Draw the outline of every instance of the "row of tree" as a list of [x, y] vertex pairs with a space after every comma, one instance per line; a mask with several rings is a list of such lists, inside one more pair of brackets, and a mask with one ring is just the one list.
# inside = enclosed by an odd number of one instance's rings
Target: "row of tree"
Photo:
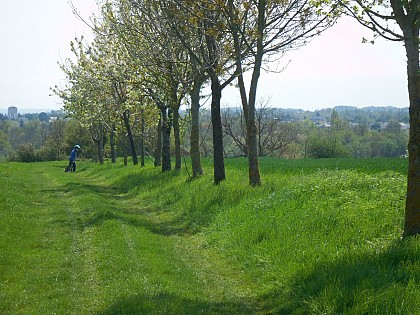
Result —
[[[137, 163], [136, 147], [132, 132], [133, 125], [145, 126], [146, 122], [152, 123], [158, 121], [157, 149], [161, 151], [163, 171], [170, 170], [170, 134], [174, 131], [175, 169], [181, 168], [181, 134], [179, 110], [182, 104], [188, 104], [191, 115], [190, 155], [192, 162], [193, 176], [201, 175], [199, 120], [201, 90], [207, 83], [211, 90], [211, 116], [214, 171], [214, 182], [218, 184], [225, 179], [222, 117], [220, 107], [223, 88], [233, 82], [237, 85], [241, 99], [245, 130], [244, 139], [245, 154], [248, 158], [249, 182], [252, 186], [261, 184], [258, 162], [258, 147], [256, 107], [256, 97], [259, 77], [262, 69], [291, 49], [296, 49], [332, 25], [340, 14], [347, 13], [379, 35], [392, 40], [404, 41], [408, 58], [408, 76], [410, 100], [410, 112], [409, 169], [405, 235], [420, 233], [420, 187], [420, 179], [417, 160], [420, 153], [420, 86], [419, 51], [420, 0], [391, 0], [387, 1], [367, 0], [317, 1], [298, 0], [288, 1], [262, 0], [251, 1], [233, 0], [206, 0], [202, 1], [168, 0], [111, 0], [101, 3], [101, 15], [91, 18], [95, 36], [92, 42], [87, 43], [81, 38], [71, 43], [75, 58], [60, 64], [68, 79], [68, 85], [53, 89], [64, 101], [65, 109], [91, 131], [100, 152], [103, 147], [104, 136], [107, 131], [112, 137], [122, 133], [126, 134], [134, 163]], [[250, 73], [249, 84], [244, 78], [245, 71]], [[110, 138], [111, 152], [116, 141]]]
[[[162, 138], [162, 171], [170, 170], [170, 134], [173, 128], [175, 143], [175, 170], [181, 167], [181, 150], [179, 110], [183, 102], [188, 102], [191, 114], [191, 150], [193, 177], [202, 174], [199, 146], [198, 116], [200, 105], [201, 90], [206, 84], [210, 85], [214, 168], [214, 180], [216, 184], [225, 179], [223, 135], [220, 108], [222, 90], [235, 80], [240, 91], [246, 127], [247, 155], [249, 159], [249, 180], [251, 185], [259, 185], [258, 152], [256, 133], [255, 108], [258, 79], [262, 67], [286, 51], [303, 45], [306, 41], [331, 25], [335, 19], [334, 6], [321, 2], [317, 4], [299, 0], [290, 2], [268, 1], [151, 1], [119, 0], [102, 3], [102, 15], [94, 19], [95, 38], [90, 44], [78, 39], [71, 44], [76, 60], [68, 60], [61, 66], [68, 78], [69, 84], [63, 88], [58, 87], [54, 90], [64, 101], [66, 110], [98, 133], [99, 140], [106, 129], [115, 134], [119, 128], [127, 132], [134, 162], [137, 158], [131, 132], [132, 125], [138, 121], [159, 120]], [[246, 70], [251, 70], [251, 81], [247, 90], [243, 75]]]

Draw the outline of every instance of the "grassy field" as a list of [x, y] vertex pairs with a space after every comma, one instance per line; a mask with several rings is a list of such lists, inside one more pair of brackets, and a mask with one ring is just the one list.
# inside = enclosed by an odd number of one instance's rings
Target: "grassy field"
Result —
[[0, 162], [0, 314], [420, 314], [420, 238], [401, 239], [404, 211], [407, 161], [403, 159], [365, 159], [295, 160], [261, 159], [262, 187], [248, 188], [246, 159], [226, 160], [227, 180], [215, 187], [212, 183], [211, 161], [205, 161], [205, 177], [190, 181], [185, 170], [163, 174], [152, 166], [140, 167], [80, 162], [76, 173], [63, 173], [65, 162], [21, 164]]

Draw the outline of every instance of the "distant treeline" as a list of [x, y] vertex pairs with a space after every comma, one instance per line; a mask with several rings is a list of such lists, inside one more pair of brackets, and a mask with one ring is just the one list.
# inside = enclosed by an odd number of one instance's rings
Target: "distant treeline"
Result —
[[[344, 106], [316, 111], [272, 108], [267, 106], [261, 106], [256, 110], [259, 156], [270, 156], [282, 158], [374, 157], [392, 157], [405, 156], [408, 142], [408, 110], [391, 107], [375, 107], [359, 109], [354, 107]], [[82, 146], [81, 158], [97, 160], [97, 140], [95, 143], [95, 131], [81, 125], [78, 121], [66, 118], [65, 113], [58, 117], [50, 113], [20, 115], [17, 120], [10, 120], [4, 115], [0, 114], [0, 160], [20, 161], [24, 162], [58, 160], [66, 159], [71, 149], [76, 143]], [[247, 156], [244, 125], [241, 108], [227, 108], [222, 111], [222, 121], [224, 136], [224, 157]], [[154, 123], [148, 124], [143, 131], [139, 128], [133, 127], [134, 140], [140, 152], [140, 144], [142, 140], [146, 155], [153, 156], [157, 145], [157, 129]], [[211, 119], [209, 110], [202, 110], [200, 114], [200, 144], [201, 154], [205, 157], [212, 156]], [[189, 155], [189, 142], [190, 122], [187, 110], [182, 114], [183, 155]], [[130, 156], [130, 147], [127, 143], [126, 134], [113, 135], [117, 142], [115, 155], [125, 157]], [[101, 142], [105, 158], [111, 155], [110, 132], [104, 134]]]

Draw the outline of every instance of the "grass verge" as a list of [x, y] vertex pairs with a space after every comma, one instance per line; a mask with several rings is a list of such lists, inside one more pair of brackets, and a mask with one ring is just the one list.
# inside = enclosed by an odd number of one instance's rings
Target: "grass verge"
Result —
[[395, 159], [288, 161], [273, 159], [261, 159], [262, 187], [252, 188], [246, 184], [246, 159], [226, 160], [227, 180], [216, 186], [212, 185], [210, 160], [204, 166], [206, 175], [196, 180], [188, 180], [185, 172], [161, 174], [158, 169], [81, 163], [77, 173], [63, 174], [63, 163], [0, 164], [0, 181], [2, 188], [0, 215], [0, 312], [17, 314], [61, 313], [82, 314], [94, 313], [105, 314], [271, 314], [415, 314], [420, 308], [420, 247], [418, 238], [401, 240], [404, 204], [406, 160]]

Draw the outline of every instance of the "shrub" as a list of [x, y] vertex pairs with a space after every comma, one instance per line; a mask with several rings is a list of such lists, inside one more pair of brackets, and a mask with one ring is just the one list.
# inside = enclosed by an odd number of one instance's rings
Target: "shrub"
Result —
[[45, 145], [47, 146], [43, 146], [37, 153], [37, 157], [39, 161], [54, 161], [59, 159], [56, 148], [51, 146]]
[[315, 158], [333, 158], [348, 157], [349, 153], [346, 149], [340, 142], [325, 138], [313, 138], [308, 147], [308, 157]]
[[16, 161], [21, 162], [25, 162], [29, 163], [30, 162], [34, 162], [38, 160], [33, 146], [31, 143], [27, 143], [21, 145], [17, 148], [15, 157]]

